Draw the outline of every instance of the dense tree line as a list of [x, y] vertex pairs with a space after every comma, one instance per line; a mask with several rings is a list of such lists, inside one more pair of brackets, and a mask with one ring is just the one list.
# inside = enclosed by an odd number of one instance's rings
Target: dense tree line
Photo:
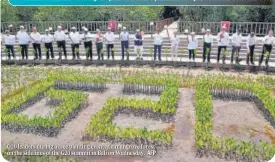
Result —
[[271, 6], [263, 6], [259, 7], [249, 6], [234, 6], [230, 7], [226, 6], [183, 6], [171, 7], [173, 6], [166, 7], [156, 6], [118, 7], [56, 7], [17, 7], [11, 6], [8, 0], [1, 0], [1, 12], [2, 22], [9, 21], [102, 21], [109, 20], [130, 21], [137, 20], [135, 21], [156, 20], [171, 17], [181, 18], [182, 20], [191, 21], [219, 21], [223, 20], [236, 21], [244, 22], [242, 21], [255, 22], [275, 22], [275, 8]]

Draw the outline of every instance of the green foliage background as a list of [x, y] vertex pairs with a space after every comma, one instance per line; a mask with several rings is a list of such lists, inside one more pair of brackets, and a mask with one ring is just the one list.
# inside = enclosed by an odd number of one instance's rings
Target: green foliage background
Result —
[[111, 7], [64, 7], [60, 6], [56, 7], [17, 7], [11, 6], [8, 0], [1, 0], [1, 22], [10, 21], [82, 21], [102, 21], [111, 20], [130, 21], [134, 21], [157, 20], [169, 17], [175, 17], [180, 18], [187, 21], [217, 21], [226, 20], [238, 22], [248, 21], [249, 22], [275, 22], [275, 7], [269, 6], [199, 6], [152, 6], [132, 6], [122, 7], [118, 6], [114, 7], [110, 6]]

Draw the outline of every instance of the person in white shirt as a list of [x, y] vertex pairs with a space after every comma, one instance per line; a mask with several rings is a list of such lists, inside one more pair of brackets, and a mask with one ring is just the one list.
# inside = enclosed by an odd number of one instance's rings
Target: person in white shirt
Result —
[[59, 26], [58, 25], [57, 30], [54, 34], [54, 37], [57, 43], [57, 45], [59, 52], [59, 56], [58, 60], [62, 59], [61, 47], [63, 50], [63, 52], [66, 60], [67, 60], [67, 56], [66, 45], [66, 40], [65, 42], [66, 36], [64, 31], [63, 31], [61, 26]]
[[84, 42], [84, 47], [86, 51], [86, 59], [87, 61], [90, 57], [90, 60], [93, 60], [92, 45], [92, 41], [93, 37], [86, 27], [84, 29], [84, 34], [83, 32], [82, 38]]
[[40, 46], [41, 40], [41, 36], [39, 32], [37, 32], [37, 28], [35, 27], [34, 26], [30, 35], [30, 37], [32, 40], [33, 47], [35, 54], [35, 56], [34, 60], [38, 59], [38, 52], [39, 54], [39, 59], [41, 60], [42, 55], [41, 50], [41, 44]]
[[6, 29], [5, 34], [2, 39], [3, 39], [3, 41], [5, 45], [6, 51], [8, 55], [8, 56], [9, 61], [11, 57], [10, 52], [12, 55], [13, 59], [15, 59], [14, 47], [15, 41], [15, 36], [10, 34], [10, 32], [11, 31], [7, 30]]
[[163, 41], [163, 37], [160, 33], [160, 31], [158, 28], [156, 33], [156, 35], [155, 33], [152, 37], [154, 38], [154, 60], [156, 60], [156, 57], [158, 51], [158, 58], [161, 62], [161, 49]]
[[[241, 31], [239, 28], [235, 34], [233, 34], [232, 39], [232, 47], [231, 60], [231, 64], [233, 64], [234, 56], [235, 56], [235, 63], [238, 64], [239, 64], [239, 55], [241, 47], [242, 37]], [[234, 55], [236, 54], [236, 56]]]
[[180, 37], [177, 35], [177, 31], [174, 31], [172, 36], [170, 38], [169, 32], [167, 27], [166, 30], [167, 28], [167, 33], [169, 40], [171, 44], [171, 50], [172, 60], [174, 60], [174, 56], [175, 56], [175, 60], [177, 60], [178, 46], [180, 41]]
[[139, 29], [138, 30], [137, 28], [136, 33], [134, 37], [134, 50], [137, 56], [136, 60], [137, 59], [139, 59], [143, 60], [142, 56], [143, 54], [143, 42], [144, 38], [141, 33]]
[[54, 40], [53, 36], [50, 34], [48, 29], [46, 29], [45, 32], [45, 34], [42, 38], [42, 42], [46, 43], [45, 44], [45, 47], [47, 51], [46, 52], [46, 58], [48, 61], [49, 57], [49, 50], [51, 54], [51, 58], [54, 59], [53, 47], [52, 43]]
[[[205, 35], [204, 33], [203, 42], [204, 40], [203, 49], [203, 62], [205, 62], [206, 58], [206, 54], [207, 56], [207, 60], [208, 64], [210, 62], [211, 48], [213, 40], [213, 37], [211, 33], [209, 32], [211, 32], [210, 29], [207, 29]], [[206, 51], [207, 52], [207, 47], [209, 50], [207, 55]]]
[[129, 34], [127, 30], [126, 32], [126, 27], [123, 27], [123, 30], [120, 34], [121, 45], [122, 51], [122, 60], [124, 60], [124, 55], [125, 49], [128, 50], [129, 48]]
[[98, 56], [98, 60], [100, 60], [100, 57], [101, 55], [101, 59], [104, 60], [103, 44], [103, 41], [104, 37], [102, 33], [101, 33], [99, 29], [95, 30], [97, 31], [96, 36], [96, 47]]
[[218, 42], [218, 52], [217, 59], [217, 63], [219, 63], [221, 51], [224, 50], [226, 51], [228, 45], [229, 39], [229, 34], [226, 32], [227, 28], [228, 27], [224, 26], [223, 25], [222, 30], [219, 34], [218, 32], [217, 38]]
[[253, 61], [254, 56], [254, 52], [256, 41], [256, 37], [254, 32], [251, 32], [248, 37], [247, 39], [246, 46], [247, 44], [247, 49], [249, 53], [248, 52], [246, 62], [249, 66], [249, 60], [253, 66], [254, 64], [254, 59]]
[[72, 27], [71, 30], [73, 32], [70, 32], [69, 37], [71, 41], [71, 45], [73, 57], [73, 61], [75, 59], [75, 55], [76, 53], [77, 59], [80, 59], [79, 52], [79, 47], [81, 38], [80, 37], [79, 33], [77, 32], [75, 27]]
[[29, 35], [27, 33], [24, 27], [25, 26], [20, 26], [20, 32], [19, 30], [16, 36], [17, 41], [18, 40], [21, 50], [22, 59], [26, 58], [27, 60], [28, 58], [28, 46], [31, 41], [31, 39]]
[[108, 60], [110, 57], [110, 49], [111, 51], [113, 61], [114, 59], [114, 48], [113, 50], [114, 46], [115, 36], [113, 32], [112, 32], [110, 27], [108, 27], [108, 30], [104, 37], [106, 41], [107, 55]]
[[267, 52], [270, 54], [266, 56], [266, 60], [265, 65], [268, 66], [268, 63], [272, 49], [272, 44], [275, 44], [275, 38], [274, 38], [272, 29], [270, 29], [267, 36], [264, 37], [263, 42], [264, 45], [263, 46], [262, 55], [260, 56], [259, 65], [260, 66], [263, 60], [265, 53]]
[[189, 56], [189, 60], [191, 60], [192, 57], [193, 61], [195, 61], [195, 54], [196, 56], [195, 50], [197, 49], [198, 45], [198, 41], [196, 37], [194, 32], [191, 32], [190, 36], [187, 35], [188, 43]]

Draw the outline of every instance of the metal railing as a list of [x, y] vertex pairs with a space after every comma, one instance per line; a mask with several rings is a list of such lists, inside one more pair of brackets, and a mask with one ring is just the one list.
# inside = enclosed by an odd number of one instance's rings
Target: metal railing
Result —
[[[254, 33], [258, 36], [262, 36], [267, 34], [269, 29], [275, 29], [275, 22], [230, 22], [229, 34], [231, 34], [235, 33], [237, 29], [241, 29], [243, 34], [246, 35], [250, 33], [251, 32], [256, 32]], [[188, 29], [189, 31], [193, 31], [197, 33], [198, 34], [200, 33], [202, 28], [209, 29], [211, 29], [211, 31], [214, 35], [215, 34], [219, 33], [221, 27], [221, 23], [219, 22], [200, 22], [184, 21], [182, 20], [178, 22], [178, 32], [183, 33], [185, 29]]]
[[[14, 32], [19, 30], [20, 25], [23, 25], [27, 30], [29, 32], [31, 31], [32, 27], [36, 26], [38, 29], [40, 33], [44, 33], [45, 29], [52, 27], [55, 32], [57, 25], [62, 25], [63, 29], [68, 29], [68, 31], [71, 27], [75, 26], [79, 32], [84, 25], [86, 27], [90, 30], [88, 31], [95, 32], [97, 28], [104, 32], [107, 30], [109, 21], [29, 21], [27, 22], [1, 22], [1, 32], [5, 32], [4, 31], [9, 29], [9, 25], [11, 24], [13, 25], [12, 30]], [[136, 29], [140, 29], [146, 33], [154, 33], [156, 29], [156, 28], [163, 29], [165, 25], [169, 25], [173, 22], [174, 18], [170, 18], [166, 19], [157, 21], [116, 21], [116, 25], [120, 24], [123, 26], [125, 26], [130, 33], [135, 33]], [[117, 27], [115, 31], [120, 31], [121, 29]], [[153, 24], [155, 25], [151, 25], [151, 22], [155, 23]]]

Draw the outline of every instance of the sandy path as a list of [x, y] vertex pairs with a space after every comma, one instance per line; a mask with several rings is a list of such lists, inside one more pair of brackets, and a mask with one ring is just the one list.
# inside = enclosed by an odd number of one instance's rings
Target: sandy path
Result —
[[48, 98], [43, 98], [43, 99], [36, 103], [30, 107], [29, 107], [20, 113], [20, 114], [24, 114], [29, 116], [30, 117], [34, 117], [35, 115], [43, 117], [47, 116], [47, 113], [48, 115], [50, 111], [51, 112], [54, 108], [48, 105], [46, 105], [47, 99]]
[[266, 122], [268, 122], [269, 121], [265, 120], [263, 115], [257, 108], [253, 103], [247, 102], [228, 101], [218, 100], [214, 100], [213, 103], [213, 131], [214, 135], [221, 136], [228, 136], [247, 141], [259, 142], [260, 140], [269, 141], [269, 138], [263, 135], [258, 134], [257, 133], [255, 137], [250, 137], [250, 131], [252, 128], [256, 128], [258, 130], [263, 131], [264, 126]]
[[147, 119], [143, 117], [137, 117], [133, 115], [129, 114], [131, 115], [124, 114], [120, 114], [113, 119], [113, 123], [119, 126], [120, 127], [125, 128], [131, 126], [132, 126], [138, 129], [141, 129], [145, 127], [149, 130], [159, 130], [164, 129], [170, 126], [173, 123], [165, 123], [159, 120], [159, 121], [157, 120]]

